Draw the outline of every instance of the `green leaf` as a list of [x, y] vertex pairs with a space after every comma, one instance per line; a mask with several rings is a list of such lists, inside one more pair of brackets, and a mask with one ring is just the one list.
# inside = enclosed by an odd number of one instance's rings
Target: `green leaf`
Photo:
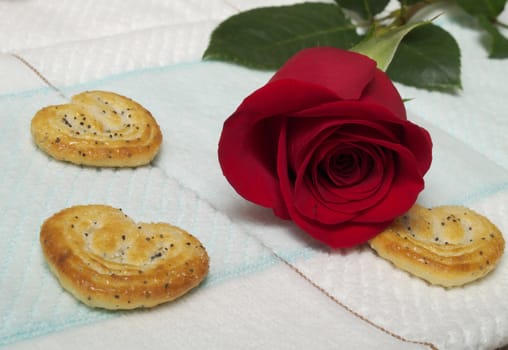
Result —
[[423, 1], [425, 0], [399, 0], [400, 3], [405, 6], [409, 6]]
[[457, 0], [458, 5], [464, 9], [465, 11], [474, 16], [485, 16], [488, 18], [496, 18], [504, 9], [507, 0]]
[[445, 30], [433, 24], [428, 24], [412, 30], [402, 41], [387, 71], [392, 80], [414, 87], [447, 92], [452, 92], [461, 88], [460, 71], [460, 50], [454, 38]]
[[489, 19], [484, 16], [477, 16], [478, 20], [480, 24], [485, 30], [489, 36], [489, 58], [508, 58], [508, 39], [502, 35], [498, 29]]
[[335, 0], [341, 7], [355, 12], [359, 14], [362, 18], [367, 19], [371, 19], [377, 14], [383, 11], [386, 7], [390, 0]]
[[356, 32], [355, 26], [345, 17], [340, 7], [334, 4], [316, 3], [304, 3], [288, 6], [258, 8], [240, 13], [229, 18], [220, 24], [212, 33], [210, 43], [203, 56], [204, 59], [218, 60], [236, 63], [252, 68], [265, 69], [278, 69], [284, 62], [301, 49], [318, 46], [330, 46], [348, 49], [362, 38]]
[[390, 64], [404, 36], [414, 29], [429, 22], [424, 22], [418, 22], [384, 30], [381, 33], [377, 32], [372, 33], [352, 48], [351, 50], [368, 56], [376, 61], [379, 69], [386, 71]]

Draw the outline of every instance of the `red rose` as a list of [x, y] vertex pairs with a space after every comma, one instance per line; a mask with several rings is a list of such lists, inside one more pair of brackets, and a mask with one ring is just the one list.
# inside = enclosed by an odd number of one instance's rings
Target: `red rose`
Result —
[[374, 61], [363, 55], [334, 48], [314, 48], [301, 51], [289, 60], [272, 78], [267, 84], [246, 98], [224, 124], [218, 150], [219, 159], [224, 175], [238, 193], [245, 198], [259, 205], [272, 208], [275, 214], [284, 219], [291, 219], [307, 233], [333, 247], [350, 247], [367, 241], [388, 226], [393, 219], [407, 211], [413, 205], [424, 186], [423, 176], [429, 168], [432, 160], [432, 141], [427, 131], [407, 120], [404, 106], [400, 96], [387, 75], [378, 69]]

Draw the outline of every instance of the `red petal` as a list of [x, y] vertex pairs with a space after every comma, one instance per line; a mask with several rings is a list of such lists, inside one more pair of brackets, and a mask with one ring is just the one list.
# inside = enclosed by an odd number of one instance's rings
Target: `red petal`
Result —
[[389, 78], [384, 72], [377, 70], [374, 77], [365, 89], [361, 98], [360, 101], [370, 103], [381, 105], [388, 109], [396, 116], [401, 119], [407, 119], [406, 115], [405, 106], [399, 93]]
[[432, 159], [432, 148], [433, 146], [431, 137], [427, 130], [409, 121], [404, 124], [404, 133], [401, 138], [401, 143], [407, 147], [415, 157], [417, 161], [419, 170], [422, 175], [428, 171], [431, 165]]
[[[417, 166], [422, 175], [426, 173], [430, 167], [432, 159], [432, 141], [428, 132], [423, 128], [415, 124], [410, 121], [401, 119], [393, 115], [390, 111], [379, 105], [358, 101], [338, 101], [327, 103], [292, 114], [294, 118], [302, 118], [302, 125], [305, 126], [305, 119], [330, 117], [335, 119], [337, 123], [344, 123], [348, 122], [352, 125], [356, 124], [360, 125], [371, 122], [377, 124], [376, 130], [383, 133], [388, 139], [396, 140], [407, 147], [415, 156], [418, 163]], [[322, 128], [329, 126], [323, 122]], [[291, 126], [296, 122], [292, 121]], [[310, 139], [311, 135], [306, 137]]]
[[224, 175], [236, 191], [245, 198], [260, 205], [268, 207], [280, 207], [281, 197], [278, 185], [278, 177], [276, 167], [277, 147], [282, 115], [334, 100], [335, 96], [325, 89], [309, 89], [308, 84], [294, 81], [285, 80], [269, 84], [250, 95], [224, 123], [218, 147], [218, 157]]
[[306, 82], [328, 89], [334, 93], [338, 98], [348, 100], [355, 100], [360, 98], [365, 88], [373, 78], [377, 69], [375, 61], [366, 56], [353, 52], [331, 47], [321, 47], [317, 48], [304, 49], [296, 54], [286, 62], [272, 78], [270, 82], [286, 79], [292, 79]]
[[361, 223], [350, 221], [346, 221], [345, 223], [336, 225], [328, 225], [312, 220], [310, 220], [306, 217], [301, 215], [295, 208], [292, 202], [293, 198], [293, 186], [289, 178], [288, 168], [284, 165], [288, 162], [286, 146], [287, 138], [286, 123], [281, 127], [277, 165], [277, 169], [280, 179], [280, 183], [281, 193], [287, 206], [287, 211], [291, 219], [308, 234], [334, 248], [346, 248], [361, 244], [373, 237], [387, 227], [391, 221], [375, 223]]
[[[387, 194], [391, 189], [394, 176], [394, 166], [390, 150], [380, 150], [380, 152], [373, 152], [366, 148], [361, 156], [372, 162], [372, 169], [362, 169], [362, 177], [357, 179], [355, 183], [344, 186], [338, 186], [328, 181], [329, 175], [317, 170], [318, 164], [322, 156], [318, 152], [313, 156], [316, 160], [309, 163], [298, 175], [293, 193], [295, 206], [300, 214], [314, 220], [327, 224], [337, 224], [351, 219], [355, 219], [365, 211], [378, 204]], [[357, 145], [358, 150], [362, 145]]]
[[292, 216], [293, 221], [301, 228], [311, 236], [333, 248], [350, 248], [364, 243], [378, 234], [389, 226], [392, 220], [383, 222], [371, 223], [354, 222], [350, 221], [337, 225], [326, 225], [315, 222], [310, 222], [304, 218], [297, 216]]
[[375, 222], [393, 219], [407, 211], [415, 202], [419, 193], [423, 190], [424, 186], [423, 176], [418, 167], [418, 163], [413, 154], [406, 148], [400, 145], [394, 144], [386, 147], [394, 148], [394, 153], [397, 154], [397, 167], [394, 179], [390, 190], [386, 196], [374, 206], [357, 217], [354, 221], [363, 222]]
[[374, 223], [363, 223], [349, 222], [343, 225], [325, 228], [322, 230], [315, 230], [314, 234], [316, 238], [320, 237], [323, 242], [334, 248], [348, 248], [365, 243], [388, 227], [392, 221], [391, 219], [390, 221]]

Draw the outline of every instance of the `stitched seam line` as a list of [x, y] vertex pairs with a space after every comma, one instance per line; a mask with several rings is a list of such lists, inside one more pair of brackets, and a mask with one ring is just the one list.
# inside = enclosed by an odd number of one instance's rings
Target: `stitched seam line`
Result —
[[433, 350], [440, 350], [437, 346], [430, 342], [413, 340], [406, 338], [387, 329], [382, 326], [377, 324], [371, 320], [357, 312], [342, 302], [314, 281], [303, 272], [272, 249], [256, 236], [252, 234], [246, 228], [245, 233], [259, 242], [263, 247], [267, 249], [279, 260], [286, 265], [306, 281], [336, 304], [355, 317], [365, 322], [371, 326], [392, 337], [400, 341], [407, 343], [425, 346]]
[[65, 99], [68, 99], [56, 86], [52, 84], [49, 80], [24, 58], [15, 53], [10, 53], [9, 55], [13, 57], [22, 63], [38, 76], [44, 83], [56, 92], [62, 97]]
[[332, 295], [326, 290], [311, 279], [300, 270], [296, 267], [290, 263], [279, 257], [283, 262], [304, 279], [313, 286], [339, 306], [354, 316], [365, 322], [371, 326], [396, 339], [403, 342], [420, 345], [426, 346], [433, 350], [439, 350], [437, 346], [436, 346], [430, 342], [413, 340], [406, 338], [391, 331], [377, 324], [366, 317], [357, 312], [350, 307], [345, 304]]

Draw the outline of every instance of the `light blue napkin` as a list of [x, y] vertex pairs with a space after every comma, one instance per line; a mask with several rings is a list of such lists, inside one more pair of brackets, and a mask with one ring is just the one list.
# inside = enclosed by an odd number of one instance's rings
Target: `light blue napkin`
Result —
[[[175, 163], [163, 167], [164, 155], [153, 164], [139, 169], [96, 169], [77, 166], [56, 161], [44, 154], [33, 144], [30, 133], [30, 121], [35, 112], [43, 106], [65, 102], [51, 89], [43, 89], [0, 96], [0, 117], [4, 124], [0, 141], [0, 158], [2, 162], [0, 176], [0, 301], [0, 346], [69, 327], [115, 317], [123, 313], [91, 309], [78, 302], [62, 289], [44, 262], [39, 243], [39, 229], [43, 221], [57, 211], [73, 205], [91, 203], [102, 203], [122, 208], [127, 215], [139, 222], [169, 222], [190, 231], [203, 242], [211, 258], [210, 274], [199, 288], [203, 288], [264, 269], [278, 262], [277, 257], [257, 240], [178, 181], [168, 169], [183, 166]], [[168, 108], [167, 113], [157, 115], [166, 138], [162, 150], [166, 155], [175, 152], [171, 121], [186, 122]], [[167, 91], [161, 88], [159, 98], [149, 92], [146, 96], [131, 96], [141, 102], [161, 102], [159, 109], [169, 100], [166, 95]], [[145, 72], [123, 75], [125, 86], [136, 85], [146, 81]], [[95, 82], [77, 88], [65, 89], [64, 93], [95, 88], [113, 89]], [[287, 251], [288, 258], [301, 256], [306, 250]], [[200, 127], [190, 123], [187, 127], [194, 130]]]

